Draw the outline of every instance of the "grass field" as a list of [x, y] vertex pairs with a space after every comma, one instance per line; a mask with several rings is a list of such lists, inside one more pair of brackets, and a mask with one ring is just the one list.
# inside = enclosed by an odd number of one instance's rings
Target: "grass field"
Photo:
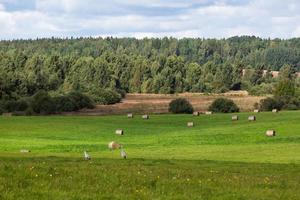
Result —
[[[136, 116], [132, 119], [128, 119], [124, 116], [82, 117], [77, 116], [69, 117], [58, 116], [40, 117], [0, 117], [0, 199], [296, 199], [300, 199], [300, 112], [281, 112], [277, 114], [271, 113], [258, 113], [256, 122], [248, 122], [247, 118], [251, 113], [239, 113], [240, 118], [239, 122], [231, 122], [231, 115], [221, 114], [195, 117], [188, 115], [156, 115], [150, 116], [150, 120], [142, 120], [140, 116]], [[119, 151], [108, 151], [107, 144], [111, 141], [117, 141], [123, 144], [128, 155], [128, 160], [120, 159]], [[269, 129], [274, 129], [278, 132], [276, 137], [266, 137], [264, 133]], [[90, 162], [82, 159], [84, 150], [88, 150], [93, 158]], [[125, 131], [125, 136], [118, 136], [113, 133], [119, 128]], [[31, 154], [20, 154], [20, 149], [31, 149]], [[194, 121], [195, 127], [190, 128], [186, 127], [187, 121]]]

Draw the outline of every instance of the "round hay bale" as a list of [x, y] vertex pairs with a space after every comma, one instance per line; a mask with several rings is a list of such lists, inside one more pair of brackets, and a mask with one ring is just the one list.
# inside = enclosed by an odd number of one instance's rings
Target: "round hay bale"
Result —
[[266, 132], [266, 136], [271, 137], [275, 136], [276, 135], [276, 131], [274, 130], [267, 130]]
[[129, 118], [133, 118], [133, 114], [132, 113], [128, 113], [130, 114], [127, 114], [128, 119]]
[[199, 116], [200, 113], [198, 111], [194, 111], [196, 112], [193, 112], [193, 116]]
[[122, 129], [118, 129], [114, 132], [118, 135], [124, 135], [124, 131]]
[[248, 119], [248, 121], [256, 121], [256, 116], [249, 116]]
[[21, 148], [20, 153], [30, 153], [31, 151], [27, 149], [22, 149]]
[[142, 119], [147, 119], [145, 120], [149, 119], [149, 116], [148, 115], [142, 115]]
[[121, 147], [122, 146], [118, 143], [114, 141], [113, 141], [108, 144], [108, 148], [111, 150], [120, 149]]
[[194, 123], [192, 122], [188, 122], [187, 125], [189, 127], [194, 127]]
[[239, 119], [240, 118], [236, 115], [235, 115], [231, 117], [232, 121], [238, 121]]

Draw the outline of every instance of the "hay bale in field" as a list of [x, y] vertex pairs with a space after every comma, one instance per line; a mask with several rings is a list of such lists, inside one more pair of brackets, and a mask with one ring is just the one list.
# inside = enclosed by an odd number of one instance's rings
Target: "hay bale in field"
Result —
[[128, 119], [129, 118], [133, 118], [133, 114], [132, 113], [128, 113], [130, 114], [127, 114]]
[[198, 111], [194, 111], [196, 112], [193, 112], [193, 116], [199, 116], [200, 113]]
[[231, 117], [232, 121], [238, 121], [239, 119], [240, 118], [236, 115], [235, 115]]
[[149, 116], [147, 115], [142, 115], [142, 119], [149, 119]]
[[14, 114], [10, 113], [3, 113], [2, 116], [6, 117], [10, 117]]
[[121, 144], [118, 143], [114, 141], [113, 141], [108, 144], [108, 148], [111, 150], [120, 149], [121, 148]]
[[214, 113], [211, 111], [206, 111], [205, 114], [208, 115], [212, 115]]
[[261, 111], [259, 109], [255, 109], [254, 112], [255, 113], [259, 113]]
[[118, 135], [124, 135], [124, 131], [122, 129], [118, 129], [114, 132]]
[[271, 137], [275, 136], [276, 135], [276, 131], [274, 130], [267, 130], [266, 132], [266, 136]]
[[192, 122], [188, 122], [187, 125], [189, 127], [194, 127], [194, 123]]
[[31, 151], [27, 149], [22, 149], [21, 148], [20, 153], [30, 153]]
[[84, 152], [84, 160], [90, 160], [91, 158], [89, 154], [85, 151]]
[[256, 116], [249, 116], [248, 119], [248, 121], [256, 121]]
[[273, 113], [278, 113], [278, 110], [277, 109], [273, 109], [272, 112]]

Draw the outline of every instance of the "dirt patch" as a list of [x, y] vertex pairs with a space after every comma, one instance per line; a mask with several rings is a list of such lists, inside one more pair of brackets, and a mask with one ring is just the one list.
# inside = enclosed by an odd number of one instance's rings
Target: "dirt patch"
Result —
[[174, 99], [181, 97], [188, 99], [191, 103], [196, 111], [203, 112], [207, 110], [209, 106], [216, 98], [223, 97], [231, 99], [240, 107], [241, 111], [249, 111], [253, 110], [253, 105], [257, 102], [266, 97], [249, 96], [247, 92], [243, 91], [238, 92], [231, 92], [223, 94], [212, 94], [194, 93], [170, 94], [166, 95], [160, 94], [127, 94], [125, 99], [122, 100], [122, 102], [114, 105], [97, 105], [95, 109], [91, 109], [81, 110], [80, 112], [64, 113], [66, 115], [102, 115], [119, 114], [134, 113], [138, 114], [149, 113], [168, 113], [168, 104]]

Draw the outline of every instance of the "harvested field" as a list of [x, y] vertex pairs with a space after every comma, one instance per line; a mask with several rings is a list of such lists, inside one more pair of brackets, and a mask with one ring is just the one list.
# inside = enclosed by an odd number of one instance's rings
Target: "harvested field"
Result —
[[230, 92], [223, 94], [214, 94], [192, 93], [174, 94], [170, 95], [158, 94], [127, 94], [126, 98], [121, 101], [123, 102], [113, 105], [97, 105], [95, 109], [89, 110], [83, 110], [79, 112], [65, 113], [65, 115], [104, 115], [117, 114], [136, 113], [140, 114], [145, 113], [168, 113], [168, 104], [174, 99], [181, 97], [188, 99], [194, 107], [195, 111], [199, 111], [203, 112], [207, 110], [209, 106], [216, 98], [223, 97], [231, 99], [240, 107], [241, 111], [253, 111], [253, 105], [257, 102], [266, 97], [253, 96], [249, 96], [247, 92], [243, 91], [237, 92]]

